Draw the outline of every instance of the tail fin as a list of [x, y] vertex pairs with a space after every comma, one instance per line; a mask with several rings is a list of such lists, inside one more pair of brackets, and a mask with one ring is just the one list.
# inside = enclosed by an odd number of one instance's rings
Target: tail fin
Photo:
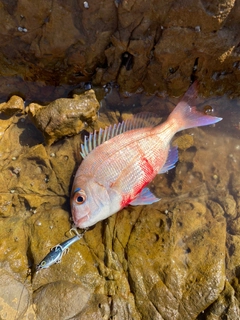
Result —
[[177, 105], [169, 117], [168, 120], [173, 120], [176, 124], [177, 127], [177, 131], [180, 131], [184, 129], [195, 127], [208, 125], [216, 123], [222, 120], [222, 118], [210, 116], [199, 112], [196, 109], [196, 107], [190, 107], [188, 103], [187, 102], [182, 100]]

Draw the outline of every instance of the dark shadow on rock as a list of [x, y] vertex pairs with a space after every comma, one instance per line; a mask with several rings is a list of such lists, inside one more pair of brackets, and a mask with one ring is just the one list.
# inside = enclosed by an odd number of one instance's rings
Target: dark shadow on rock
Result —
[[20, 118], [18, 122], [17, 123], [18, 128], [22, 128], [24, 129], [20, 135], [19, 136], [19, 142], [21, 146], [27, 146], [31, 147], [35, 145], [40, 144], [44, 142], [44, 138], [41, 132], [32, 124], [28, 118]]

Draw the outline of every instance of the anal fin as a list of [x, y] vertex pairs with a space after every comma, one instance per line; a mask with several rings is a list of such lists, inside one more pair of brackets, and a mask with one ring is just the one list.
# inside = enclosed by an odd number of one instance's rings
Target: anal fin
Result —
[[158, 173], [159, 174], [165, 173], [165, 172], [169, 171], [169, 170], [174, 168], [176, 163], [178, 160], [178, 151], [177, 147], [173, 146], [171, 146], [169, 150], [168, 157], [164, 165]]

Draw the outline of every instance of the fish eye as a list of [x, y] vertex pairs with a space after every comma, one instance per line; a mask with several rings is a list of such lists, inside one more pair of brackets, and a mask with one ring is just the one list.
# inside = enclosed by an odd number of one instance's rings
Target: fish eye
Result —
[[42, 261], [41, 264], [42, 267], [46, 265], [46, 261]]
[[85, 199], [81, 196], [78, 196], [76, 200], [77, 203], [82, 203], [84, 200]]
[[85, 202], [87, 197], [86, 196], [85, 192], [81, 189], [80, 191], [75, 192], [74, 196], [74, 200], [77, 204], [81, 204]]

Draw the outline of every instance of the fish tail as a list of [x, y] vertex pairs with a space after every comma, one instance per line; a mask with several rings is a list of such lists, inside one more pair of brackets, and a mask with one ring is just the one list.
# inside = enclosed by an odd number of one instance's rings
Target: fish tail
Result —
[[204, 114], [196, 110], [196, 107], [190, 107], [188, 103], [187, 102], [182, 100], [177, 105], [170, 115], [168, 119], [168, 120], [172, 122], [173, 121], [176, 127], [176, 131], [180, 131], [189, 128], [208, 125], [216, 123], [222, 120], [222, 118], [218, 117], [216, 117]]

